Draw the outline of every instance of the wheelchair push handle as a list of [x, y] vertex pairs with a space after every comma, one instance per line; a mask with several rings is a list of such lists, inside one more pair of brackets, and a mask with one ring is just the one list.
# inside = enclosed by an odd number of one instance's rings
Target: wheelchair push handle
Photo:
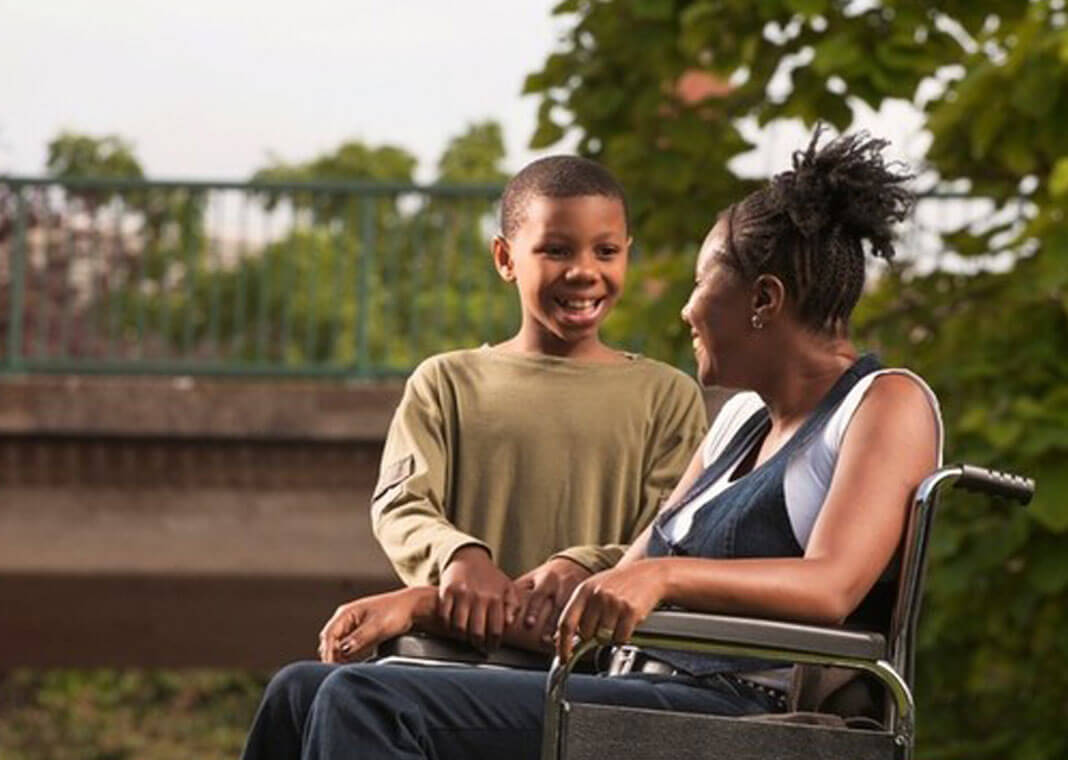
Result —
[[968, 464], [959, 465], [962, 473], [954, 485], [958, 488], [970, 491], [999, 496], [1017, 501], [1025, 505], [1029, 503], [1034, 495], [1035, 485], [1034, 479]]

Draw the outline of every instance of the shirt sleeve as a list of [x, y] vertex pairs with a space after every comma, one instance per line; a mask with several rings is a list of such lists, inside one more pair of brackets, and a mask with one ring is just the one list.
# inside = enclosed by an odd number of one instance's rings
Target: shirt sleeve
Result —
[[459, 530], [449, 521], [446, 510], [449, 461], [448, 451], [449, 441], [438, 386], [438, 369], [424, 362], [408, 380], [402, 399], [391, 422], [383, 452], [378, 480], [372, 499], [371, 518], [374, 534], [402, 581], [408, 585], [433, 585], [438, 583], [442, 572], [454, 553], [463, 546], [476, 545], [491, 551], [484, 542]]
[[[646, 455], [642, 481], [640, 502], [635, 519], [631, 522], [626, 541], [633, 542], [653, 519], [684, 473], [693, 455], [698, 449], [707, 429], [707, 409], [699, 387], [692, 379], [678, 372], [660, 400], [646, 447]], [[594, 573], [607, 569], [618, 563], [628, 544], [607, 544], [603, 545], [586, 545], [570, 547], [554, 555], [568, 558]]]

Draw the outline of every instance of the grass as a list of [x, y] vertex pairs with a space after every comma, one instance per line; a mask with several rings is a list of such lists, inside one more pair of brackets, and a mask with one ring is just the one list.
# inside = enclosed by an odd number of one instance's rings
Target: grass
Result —
[[14, 670], [0, 677], [0, 757], [4, 760], [197, 760], [234, 760], [239, 756], [246, 733], [269, 675], [242, 671], [167, 670]]

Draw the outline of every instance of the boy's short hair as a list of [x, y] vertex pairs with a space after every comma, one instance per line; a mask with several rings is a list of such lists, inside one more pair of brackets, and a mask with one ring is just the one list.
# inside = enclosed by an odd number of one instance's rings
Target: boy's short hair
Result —
[[511, 238], [523, 222], [526, 206], [533, 197], [564, 198], [597, 195], [617, 199], [623, 206], [625, 223], [629, 226], [627, 203], [622, 185], [606, 168], [592, 160], [572, 155], [555, 155], [537, 160], [527, 165], [509, 180], [503, 192], [500, 208], [500, 227], [504, 238]]

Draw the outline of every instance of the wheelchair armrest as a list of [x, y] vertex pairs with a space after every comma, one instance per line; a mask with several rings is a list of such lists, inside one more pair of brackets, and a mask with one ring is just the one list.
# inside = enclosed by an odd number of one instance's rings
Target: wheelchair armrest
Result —
[[551, 663], [551, 656], [511, 647], [501, 647], [487, 654], [462, 641], [430, 636], [422, 633], [409, 633], [384, 642], [378, 648], [377, 658], [379, 662], [387, 661], [435, 665], [461, 665], [498, 667], [546, 671]]
[[[836, 627], [826, 627], [761, 619], [678, 611], [659, 611], [651, 613], [635, 631], [634, 640], [638, 645], [647, 637], [665, 637], [678, 640], [679, 648], [685, 648], [685, 642], [741, 644], [762, 648], [836, 657], [854, 658], [875, 661], [886, 657], [887, 650], [885, 638], [882, 634]], [[666, 643], [658, 640], [655, 645], [662, 646]]]

